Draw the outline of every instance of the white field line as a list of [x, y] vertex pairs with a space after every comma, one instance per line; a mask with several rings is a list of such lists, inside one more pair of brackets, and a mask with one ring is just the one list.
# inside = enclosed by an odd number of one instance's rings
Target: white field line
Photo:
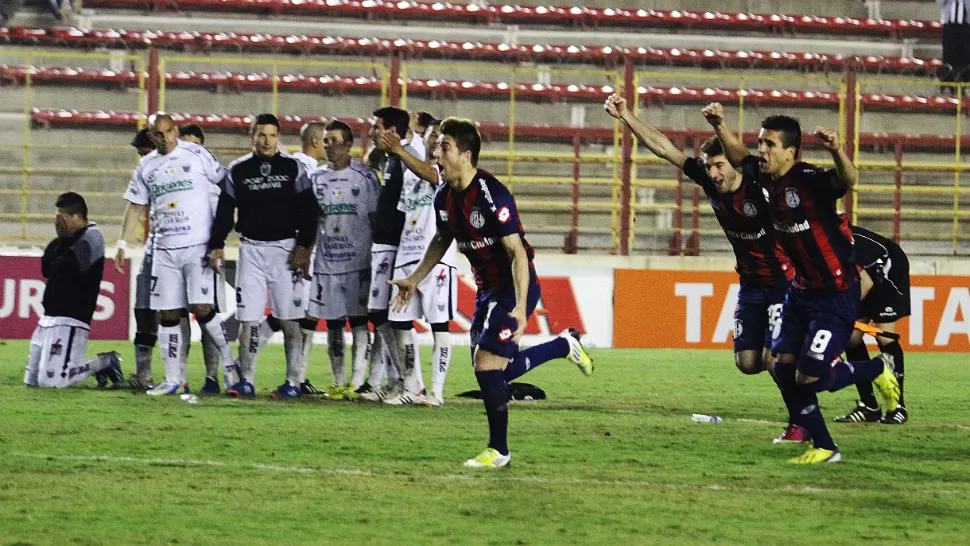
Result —
[[[45, 459], [51, 461], [77, 461], [134, 464], [139, 465], [228, 467], [239, 469], [248, 467], [255, 470], [284, 473], [337, 475], [391, 479], [397, 477], [392, 474], [384, 475], [361, 469], [320, 468], [300, 467], [252, 463], [247, 465], [220, 461], [172, 458], [141, 458], [122, 456], [96, 455], [92, 456], [76, 455], [57, 456], [32, 453], [13, 452], [9, 456], [34, 459]], [[785, 493], [836, 494], [871, 493], [871, 489], [841, 488], [837, 489], [827, 488], [789, 486], [764, 488], [709, 484], [665, 483], [630, 480], [564, 479], [512, 475], [510, 471], [500, 475], [499, 480], [532, 484], [549, 485], [599, 486], [640, 489], [699, 490], [733, 492]], [[422, 479], [452, 481], [469, 481], [482, 479], [481, 474], [469, 475], [449, 474], [421, 475]], [[947, 490], [910, 490], [915, 493], [930, 495], [948, 495], [962, 492]]]

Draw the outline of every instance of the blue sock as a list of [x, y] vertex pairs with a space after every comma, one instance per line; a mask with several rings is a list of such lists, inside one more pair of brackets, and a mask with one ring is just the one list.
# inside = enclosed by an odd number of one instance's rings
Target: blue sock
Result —
[[818, 399], [816, 393], [804, 387], [800, 389], [796, 393], [797, 405], [800, 406], [798, 413], [799, 424], [807, 429], [812, 438], [814, 447], [823, 449], [836, 450], [837, 447], [828, 430], [824, 418], [818, 405]]
[[774, 367], [774, 372], [773, 377], [779, 389], [788, 412], [788, 420], [790, 424], [800, 424], [798, 419], [800, 407], [796, 407], [797, 397], [792, 392], [798, 388], [795, 378], [795, 364], [788, 364], [776, 363]]
[[806, 386], [815, 392], [820, 392], [824, 390], [835, 392], [850, 385], [854, 385], [858, 383], [870, 383], [883, 372], [884, 364], [883, 359], [873, 359], [848, 363], [841, 359], [831, 367], [831, 372], [829, 378], [822, 378], [814, 383]]
[[501, 370], [491, 370], [489, 371], [476, 371], [475, 375], [481, 388], [489, 426], [489, 442], [488, 446], [496, 450], [503, 455], [508, 455], [509, 451], [507, 444], [509, 388]]
[[505, 381], [510, 382], [538, 366], [553, 359], [563, 358], [569, 355], [569, 342], [561, 337], [517, 352], [510, 361], [504, 372]]

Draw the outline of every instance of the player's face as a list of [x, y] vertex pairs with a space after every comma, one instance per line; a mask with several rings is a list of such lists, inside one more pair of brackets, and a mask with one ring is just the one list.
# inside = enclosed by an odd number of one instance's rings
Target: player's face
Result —
[[394, 131], [396, 134], [396, 129], [390, 128], [391, 129], [385, 127], [382, 119], [378, 117], [374, 119], [369, 136], [370, 136], [372, 142], [378, 150], [384, 152], [388, 151], [381, 142], [381, 135], [390, 131]]
[[768, 130], [762, 129], [758, 137], [759, 147], [759, 154], [762, 171], [769, 175], [786, 172], [789, 167], [794, 163], [795, 151], [793, 147], [784, 148], [783, 144], [781, 132], [774, 130]]
[[730, 164], [725, 155], [717, 155], [719, 156], [707, 157], [705, 162], [708, 175], [713, 181], [718, 192], [723, 193], [730, 193], [736, 189], [738, 181], [738, 173]]
[[55, 229], [58, 237], [72, 237], [76, 231], [85, 225], [83, 220], [80, 215], [72, 214], [61, 208], [57, 208], [55, 220]]
[[334, 130], [332, 131], [325, 131], [324, 136], [324, 150], [328, 161], [334, 164], [343, 164], [349, 161], [350, 151], [352, 144], [345, 142], [343, 130]]
[[277, 153], [277, 149], [279, 142], [279, 130], [275, 125], [268, 124], [264, 125], [257, 125], [253, 133], [253, 145], [257, 155], [264, 157], [272, 157]]
[[439, 125], [434, 125], [426, 141], [427, 145], [426, 156], [429, 158], [435, 158], [435, 153], [438, 147], [438, 141], [440, 137]]
[[448, 135], [441, 135], [438, 140], [438, 143], [434, 154], [435, 160], [440, 169], [442, 178], [445, 182], [450, 183], [459, 182], [465, 167], [470, 164], [470, 152], [461, 152], [458, 147], [453, 137]]
[[172, 121], [163, 117], [159, 117], [149, 131], [149, 135], [159, 152], [164, 155], [175, 149], [177, 147], [179, 136], [177, 125]]
[[202, 143], [201, 139], [194, 135], [185, 135], [181, 137], [183, 141], [192, 143], [200, 145], [202, 145]]

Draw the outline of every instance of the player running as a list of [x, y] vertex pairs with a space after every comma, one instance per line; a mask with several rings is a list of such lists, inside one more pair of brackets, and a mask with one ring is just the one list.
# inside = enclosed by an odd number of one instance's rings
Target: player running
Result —
[[[871, 321], [876, 329], [884, 332], [895, 333], [897, 321], [910, 315], [910, 283], [908, 258], [900, 246], [888, 238], [853, 224], [853, 259], [860, 271], [862, 299], [857, 321], [866, 324]], [[861, 382], [856, 385], [860, 398], [857, 407], [847, 414], [836, 418], [835, 422], [847, 423], [868, 422], [879, 422], [885, 424], [904, 424], [909, 418], [904, 403], [904, 353], [897, 339], [876, 334], [875, 339], [882, 353], [891, 357], [900, 391], [899, 406], [883, 415], [874, 396], [871, 383]], [[853, 334], [846, 351], [846, 357], [848, 361], [868, 360], [868, 354], [863, 338], [863, 332], [857, 329]]]
[[304, 317], [305, 278], [309, 275], [310, 255], [315, 239], [319, 210], [313, 196], [306, 170], [302, 163], [290, 156], [276, 151], [279, 140], [279, 121], [274, 114], [261, 114], [255, 117], [251, 130], [254, 152], [238, 158], [228, 168], [209, 242], [211, 267], [218, 270], [224, 258], [225, 241], [234, 225], [234, 214], [239, 211], [235, 227], [240, 234], [238, 274], [236, 283], [237, 317], [240, 322], [239, 370], [241, 380], [226, 393], [234, 396], [251, 397], [255, 394], [254, 381], [259, 342], [257, 325], [264, 316], [269, 292], [269, 307], [281, 323], [286, 357], [286, 379], [272, 394], [278, 398], [294, 398], [300, 395], [300, 385], [305, 378], [304, 337], [300, 324]]
[[94, 375], [99, 374], [99, 385], [103, 386], [109, 380], [117, 387], [124, 382], [118, 352], [99, 353], [94, 359], [85, 360], [90, 325], [96, 306], [103, 274], [105, 256], [104, 239], [96, 224], [87, 220], [87, 204], [80, 194], [69, 192], [59, 195], [55, 203], [56, 208], [55, 229], [58, 236], [46, 246], [41, 262], [41, 271], [46, 283], [42, 301], [45, 312], [31, 338], [24, 382], [29, 387], [63, 388], [77, 384]]
[[847, 219], [836, 210], [836, 200], [857, 184], [858, 172], [842, 148], [837, 133], [820, 126], [814, 132], [821, 144], [833, 157], [836, 169], [826, 170], [797, 160], [801, 146], [801, 127], [796, 119], [786, 116], [770, 116], [763, 121], [759, 140], [759, 156], [751, 156], [739, 138], [728, 130], [720, 103], [712, 103], [702, 111], [714, 128], [731, 165], [742, 168], [742, 177], [765, 186], [777, 237], [795, 269], [794, 283], [785, 300], [780, 319], [773, 332], [774, 373], [789, 412], [790, 424], [804, 426], [813, 441], [813, 447], [789, 462], [798, 464], [833, 463], [841, 461], [841, 455], [830, 435], [818, 404], [817, 393], [826, 390], [833, 392], [861, 381], [875, 381], [890, 411], [898, 406], [899, 386], [893, 374], [891, 358], [884, 355], [865, 361], [848, 363], [840, 359], [852, 333], [859, 306], [860, 286], [858, 273], [852, 261], [852, 238]]
[[513, 196], [506, 187], [488, 172], [477, 168], [481, 142], [480, 134], [472, 120], [449, 118], [441, 123], [439, 141], [435, 156], [444, 185], [435, 197], [436, 232], [419, 264], [408, 277], [390, 282], [398, 288], [393, 306], [399, 313], [408, 307], [422, 280], [436, 268], [454, 241], [471, 263], [478, 287], [475, 312], [470, 330], [475, 375], [481, 388], [489, 426], [490, 438], [488, 446], [481, 454], [465, 462], [465, 466], [480, 468], [499, 468], [510, 465], [511, 455], [507, 443], [509, 393], [508, 382], [552, 359], [567, 358], [576, 363], [585, 375], [593, 374], [593, 362], [580, 343], [578, 330], [569, 329], [553, 340], [521, 351], [518, 345], [527, 323], [540, 298], [540, 286], [533, 263], [534, 251], [526, 240]]
[[[163, 342], [162, 353], [165, 364], [165, 381], [147, 392], [151, 395], [176, 394], [181, 387], [187, 388], [185, 374], [186, 354], [180, 320], [181, 310], [189, 307], [203, 331], [203, 335], [209, 335], [221, 354], [224, 372], [228, 381], [236, 370], [221, 318], [215, 313], [217, 275], [208, 265], [206, 254], [220, 184], [226, 171], [204, 147], [178, 140], [178, 128], [171, 116], [158, 112], [149, 118], [150, 134], [157, 149], [145, 156], [136, 169], [124, 195], [136, 219], [151, 210], [150, 222], [155, 235], [151, 282], [151, 308], [161, 312], [158, 336]], [[134, 240], [137, 223], [124, 223], [121, 241]]]
[[[379, 182], [372, 169], [350, 158], [354, 140], [351, 127], [340, 121], [333, 121], [326, 126], [324, 141], [328, 160], [327, 168], [319, 169], [310, 176], [311, 186], [322, 213], [320, 217], [313, 276], [307, 314], [315, 325], [320, 318], [326, 321], [328, 332], [328, 352], [335, 383], [326, 391], [331, 399], [357, 398], [356, 392], [365, 382], [370, 344], [367, 303], [370, 291], [371, 273], [369, 269], [371, 255], [372, 233], [381, 190]], [[352, 377], [347, 382], [344, 356], [344, 328], [349, 320], [352, 333]]]
[[[449, 324], [457, 311], [457, 247], [452, 243], [441, 261], [417, 287], [417, 296], [402, 313], [391, 308], [390, 319], [400, 347], [404, 347], [405, 368], [404, 389], [401, 393], [383, 401], [391, 405], [416, 404], [439, 406], [444, 404], [443, 388], [450, 363], [451, 347]], [[404, 184], [398, 209], [405, 212], [405, 225], [395, 263], [393, 276], [395, 280], [407, 277], [415, 268], [428, 248], [436, 232], [436, 222], [433, 207], [434, 197], [440, 184], [439, 174], [432, 162], [426, 162], [409, 153], [395, 136], [386, 134], [382, 136], [389, 153], [400, 157], [408, 169], [404, 176]], [[432, 389], [426, 396], [418, 344], [413, 339], [413, 321], [422, 318], [431, 326], [434, 342], [432, 357]], [[423, 136], [432, 157], [437, 144], [439, 120], [423, 120], [428, 129]]]
[[702, 145], [703, 158], [689, 157], [679, 150], [661, 133], [635, 116], [627, 107], [627, 100], [613, 94], [605, 103], [606, 112], [629, 127], [651, 152], [683, 170], [684, 174], [700, 186], [707, 196], [718, 220], [734, 251], [740, 286], [735, 314], [734, 341], [735, 364], [744, 374], [757, 374], [766, 369], [770, 358], [771, 333], [774, 320], [778, 317], [782, 303], [794, 276], [794, 271], [776, 238], [764, 190], [756, 181], [743, 178], [729, 163], [717, 138], [710, 139]]

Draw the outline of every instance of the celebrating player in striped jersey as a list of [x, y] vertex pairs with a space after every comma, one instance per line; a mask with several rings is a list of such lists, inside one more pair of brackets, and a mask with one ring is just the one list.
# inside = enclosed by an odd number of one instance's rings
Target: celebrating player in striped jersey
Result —
[[489, 446], [479, 455], [465, 462], [466, 467], [497, 468], [510, 465], [511, 456], [507, 442], [509, 391], [508, 382], [552, 359], [569, 357], [587, 376], [593, 372], [593, 363], [579, 341], [579, 332], [569, 329], [553, 340], [521, 351], [518, 345], [530, 316], [539, 302], [541, 291], [533, 263], [534, 251], [526, 240], [514, 198], [506, 187], [488, 172], [477, 168], [482, 139], [473, 121], [449, 117], [441, 124], [439, 141], [435, 156], [444, 185], [435, 197], [436, 232], [423, 258], [408, 277], [390, 282], [399, 289], [392, 305], [397, 312], [405, 311], [418, 290], [418, 285], [441, 263], [453, 241], [471, 263], [478, 287], [475, 312], [470, 333], [476, 378], [482, 390], [490, 431]]

